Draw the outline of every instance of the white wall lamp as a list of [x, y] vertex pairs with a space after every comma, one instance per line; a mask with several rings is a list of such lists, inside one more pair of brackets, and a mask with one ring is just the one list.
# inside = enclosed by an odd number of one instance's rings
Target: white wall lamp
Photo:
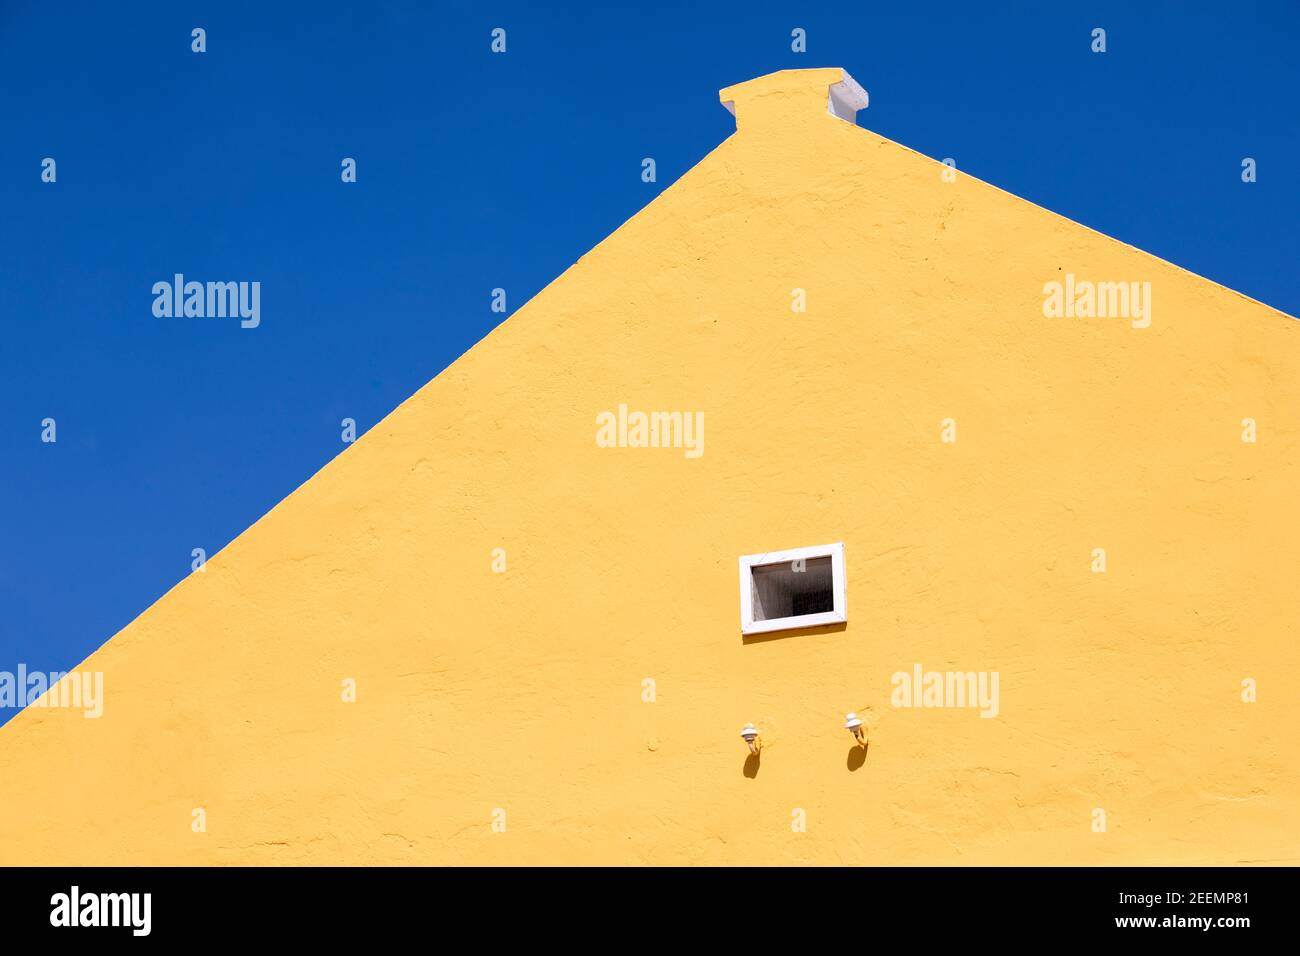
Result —
[[741, 732], [741, 736], [745, 741], [751, 754], [758, 755], [761, 749], [761, 742], [758, 731], [752, 723], [747, 723]]
[[851, 732], [858, 744], [865, 748], [867, 744], [866, 736], [863, 727], [863, 722], [859, 719], [855, 713], [847, 713], [845, 727]]

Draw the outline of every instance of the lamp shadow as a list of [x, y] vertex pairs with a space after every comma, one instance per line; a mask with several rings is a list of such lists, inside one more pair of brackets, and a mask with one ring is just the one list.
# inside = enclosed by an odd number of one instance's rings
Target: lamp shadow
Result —
[[854, 772], [861, 768], [866, 762], [869, 745], [857, 745], [855, 744], [848, 753], [846, 764], [847, 768], [850, 772]]
[[748, 635], [742, 635], [742, 641], [745, 646], [801, 636], [836, 633], [847, 629], [847, 622], [837, 622], [837, 623]]
[[751, 753], [747, 758], [743, 767], [743, 772], [744, 776], [750, 779], [754, 779], [757, 775], [760, 767], [760, 755]]

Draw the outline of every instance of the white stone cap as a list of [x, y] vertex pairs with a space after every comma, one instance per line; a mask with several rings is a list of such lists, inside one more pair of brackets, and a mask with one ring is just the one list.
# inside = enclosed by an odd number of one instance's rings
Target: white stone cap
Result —
[[845, 71], [841, 71], [844, 79], [829, 87], [829, 111], [834, 115], [851, 123], [855, 123], [857, 111], [868, 107], [869, 98], [866, 90]]

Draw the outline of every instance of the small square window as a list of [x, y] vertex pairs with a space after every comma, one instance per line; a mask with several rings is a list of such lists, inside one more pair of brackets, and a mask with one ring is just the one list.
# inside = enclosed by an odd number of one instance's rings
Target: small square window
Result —
[[742, 556], [739, 560], [742, 634], [752, 634], [846, 622], [844, 545], [837, 543], [761, 554]]

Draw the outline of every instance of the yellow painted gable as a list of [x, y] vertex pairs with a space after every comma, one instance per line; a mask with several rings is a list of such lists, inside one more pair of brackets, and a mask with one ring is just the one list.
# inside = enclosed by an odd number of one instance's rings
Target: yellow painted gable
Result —
[[[832, 71], [786, 71], [726, 90], [739, 131], [470, 351], [101, 648], [80, 668], [104, 672], [104, 715], [31, 707], [0, 730], [0, 864], [785, 864], [1170, 864], [1300, 861], [1299, 589], [1300, 326], [1290, 317], [957, 172], [831, 114]], [[848, 619], [844, 626], [741, 638], [737, 557], [826, 542], [844, 542]], [[703, 413], [702, 450], [600, 446], [596, 418], [619, 409]], [[998, 715], [964, 707], [897, 707], [895, 674], [922, 671], [998, 673]], [[1150, 282], [1150, 320], [1045, 315], [1045, 285]], [[865, 760], [842, 725], [851, 710], [868, 725]], [[761, 730], [761, 760], [749, 760], [738, 730], [749, 720]]]

